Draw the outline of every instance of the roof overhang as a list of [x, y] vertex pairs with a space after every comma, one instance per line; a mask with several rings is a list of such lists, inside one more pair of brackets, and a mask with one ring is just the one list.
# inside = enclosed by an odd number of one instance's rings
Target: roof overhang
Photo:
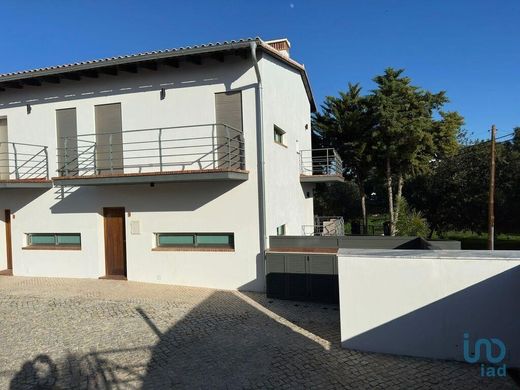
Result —
[[20, 89], [26, 86], [39, 86], [46, 82], [51, 83], [59, 83], [62, 79], [79, 80], [83, 77], [87, 78], [98, 77], [99, 72], [115, 75], [120, 71], [136, 73], [138, 68], [156, 69], [158, 63], [166, 64], [177, 68], [180, 60], [188, 60], [195, 63], [201, 64], [201, 57], [213, 57], [222, 61], [225, 54], [237, 54], [248, 58], [251, 43], [256, 42], [259, 49], [287, 64], [299, 72], [302, 78], [312, 111], [317, 111], [306, 70], [303, 65], [283, 55], [259, 38], [255, 38], [174, 49], [156, 51], [75, 63], [4, 74], [0, 75], [0, 92], [10, 88]]

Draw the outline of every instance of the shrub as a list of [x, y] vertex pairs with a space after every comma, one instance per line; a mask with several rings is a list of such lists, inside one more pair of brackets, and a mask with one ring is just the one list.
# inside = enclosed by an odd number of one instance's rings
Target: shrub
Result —
[[397, 235], [402, 236], [414, 236], [427, 237], [429, 230], [429, 225], [426, 219], [421, 212], [410, 208], [407, 202], [403, 197], [399, 205], [399, 216], [398, 220], [396, 224], [396, 229]]

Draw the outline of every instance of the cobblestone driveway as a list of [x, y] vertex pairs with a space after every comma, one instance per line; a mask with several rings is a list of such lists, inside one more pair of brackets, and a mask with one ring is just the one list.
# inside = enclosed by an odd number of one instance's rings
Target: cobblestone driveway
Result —
[[479, 375], [478, 367], [459, 363], [397, 357], [344, 350], [339, 347], [339, 314], [336, 306], [269, 300], [258, 294], [113, 281], [4, 277], [0, 277], [0, 389], [79, 388], [83, 389], [130, 388], [160, 389], [169, 388], [348, 388], [358, 389], [375, 388], [389, 389], [440, 388], [445, 389], [516, 388], [511, 378], [484, 381]]

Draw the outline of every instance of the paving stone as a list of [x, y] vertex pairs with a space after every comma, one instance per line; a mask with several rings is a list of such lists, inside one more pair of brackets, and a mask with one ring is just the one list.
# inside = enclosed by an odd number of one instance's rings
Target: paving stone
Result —
[[516, 388], [512, 378], [489, 379], [481, 378], [477, 366], [460, 363], [365, 353], [342, 349], [340, 345], [338, 306], [323, 305], [267, 299], [261, 294], [118, 281], [77, 279], [0, 277], [0, 389], [171, 389], [233, 389], [300, 388], [399, 389], [429, 388], [440, 389], [499, 389]]

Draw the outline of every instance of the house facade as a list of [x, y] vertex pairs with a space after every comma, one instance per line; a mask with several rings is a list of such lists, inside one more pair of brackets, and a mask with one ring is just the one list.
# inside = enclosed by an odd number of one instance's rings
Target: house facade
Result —
[[305, 68], [289, 57], [289, 42], [285, 39], [267, 42], [257, 38], [140, 54], [0, 75], [0, 269], [6, 275], [90, 278], [118, 278], [138, 281], [218, 288], [263, 291], [265, 287], [264, 253], [269, 235], [284, 234], [301, 235], [303, 226], [314, 225], [313, 190], [316, 182], [341, 180], [341, 162], [333, 150], [312, 150], [310, 114], [315, 108]]

